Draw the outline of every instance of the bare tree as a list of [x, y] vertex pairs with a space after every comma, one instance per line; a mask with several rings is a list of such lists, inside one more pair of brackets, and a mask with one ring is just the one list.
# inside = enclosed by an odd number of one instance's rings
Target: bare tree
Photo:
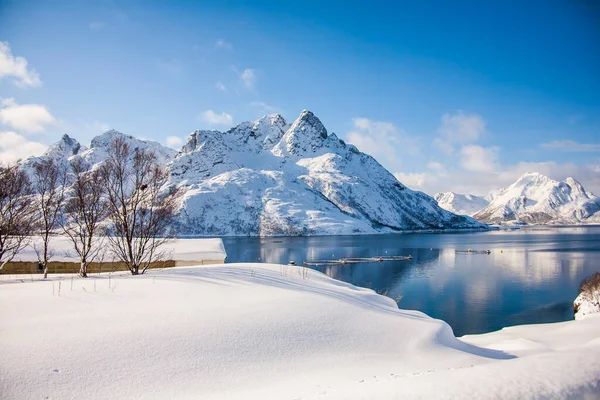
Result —
[[176, 214], [180, 191], [173, 187], [165, 188], [168, 178], [168, 170], [159, 164], [154, 152], [144, 149], [133, 148], [122, 138], [118, 137], [110, 144], [107, 159], [100, 169], [108, 200], [111, 225], [107, 236], [112, 252], [118, 260], [126, 264], [132, 275], [143, 274], [152, 263], [160, 260], [165, 256], [159, 247], [174, 237], [175, 232], [172, 228]]
[[99, 170], [89, 171], [89, 167], [84, 160], [79, 158], [73, 161], [72, 166], [74, 181], [70, 189], [64, 208], [63, 230], [70, 239], [74, 249], [80, 260], [80, 269], [79, 273], [81, 277], [87, 277], [87, 268], [89, 263], [97, 259], [102, 250], [102, 244], [97, 240], [101, 222], [108, 214], [106, 201], [103, 194], [104, 190]]
[[52, 232], [58, 227], [62, 209], [65, 198], [65, 190], [67, 174], [67, 166], [64, 164], [57, 164], [51, 158], [37, 163], [34, 168], [33, 185], [33, 189], [36, 196], [36, 203], [38, 215], [38, 233], [42, 240], [41, 246], [34, 246], [36, 252], [40, 263], [43, 267], [44, 279], [47, 278], [48, 270], [48, 262], [54, 254], [49, 249], [49, 243]]
[[26, 173], [20, 169], [17, 164], [12, 164], [7, 166], [0, 165], [0, 270], [15, 257], [17, 253], [25, 247], [28, 243], [29, 236], [33, 231], [34, 213], [31, 204], [31, 184]]

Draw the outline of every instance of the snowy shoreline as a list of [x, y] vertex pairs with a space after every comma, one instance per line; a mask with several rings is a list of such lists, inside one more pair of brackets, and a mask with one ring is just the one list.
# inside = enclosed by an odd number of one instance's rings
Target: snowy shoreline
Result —
[[134, 277], [123, 273], [103, 274], [84, 279], [53, 275], [47, 281], [21, 276], [23, 284], [5, 276], [0, 279], [0, 300], [9, 305], [0, 311], [0, 330], [5, 344], [0, 356], [0, 387], [4, 398], [125, 398], [306, 399], [329, 398], [337, 399], [448, 398], [576, 398], [600, 395], [600, 315], [592, 315], [581, 321], [512, 327], [486, 334], [455, 338], [449, 325], [419, 312], [399, 309], [394, 301], [372, 291], [338, 281], [313, 270], [293, 266], [252, 263], [170, 268]]
[[[498, 230], [498, 228], [494, 226], [486, 226], [488, 227], [474, 228], [439, 229], [408, 230], [402, 231], [382, 231], [367, 233], [362, 232], [341, 234], [337, 233], [308, 235], [296, 235], [292, 236], [288, 235], [279, 235], [275, 234], [266, 236], [254, 235], [216, 235], [220, 237], [233, 238], [277, 238], [316, 237], [347, 236], [369, 236], [392, 235], [417, 234], [421, 233], [432, 234], [459, 233], [486, 232], [493, 230]], [[181, 239], [208, 238], [215, 237], [215, 235], [180, 234], [176, 238]]]

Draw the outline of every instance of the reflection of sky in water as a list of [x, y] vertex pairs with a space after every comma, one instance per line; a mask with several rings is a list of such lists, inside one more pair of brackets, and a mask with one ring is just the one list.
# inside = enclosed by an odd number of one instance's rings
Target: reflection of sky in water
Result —
[[[549, 228], [544, 227], [507, 231], [497, 231], [481, 233], [387, 235], [293, 238], [224, 238], [229, 262], [259, 261], [285, 264], [292, 260], [299, 264], [306, 260], [331, 259], [388, 255], [413, 255], [413, 261], [393, 261], [340, 265], [318, 266], [314, 268], [334, 278], [372, 289], [396, 300], [401, 308], [420, 310], [433, 317], [448, 321], [457, 335], [485, 332], [516, 324], [560, 321], [572, 318], [572, 302], [576, 296], [580, 281], [594, 272], [600, 271], [600, 227]], [[455, 250], [492, 250], [492, 254], [457, 254]]]

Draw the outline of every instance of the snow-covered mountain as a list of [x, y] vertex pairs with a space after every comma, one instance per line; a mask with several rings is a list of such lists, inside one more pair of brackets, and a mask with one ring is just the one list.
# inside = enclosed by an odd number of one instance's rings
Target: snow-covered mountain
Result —
[[490, 224], [516, 223], [535, 224], [571, 224], [600, 223], [600, 198], [591, 193], [587, 193], [580, 183], [572, 178], [568, 178], [564, 181], [556, 181], [538, 173], [526, 173], [510, 186], [492, 193], [490, 204], [472, 216], [478, 220]]
[[471, 216], [484, 208], [489, 204], [490, 200], [489, 196], [477, 196], [469, 194], [460, 194], [452, 192], [441, 192], [435, 194], [434, 197], [440, 207], [455, 214]]
[[411, 230], [485, 228], [469, 217], [458, 216], [440, 208], [433, 198], [423, 193], [410, 190], [372, 158], [329, 133], [316, 116], [306, 109], [290, 126], [279, 114], [268, 115], [254, 122], [244, 122], [225, 132], [211, 131], [194, 131], [171, 164], [171, 182], [186, 187], [182, 215], [182, 231], [191, 234], [214, 235], [304, 235], [372, 233]]
[[[292, 124], [288, 124], [280, 114], [271, 114], [253, 122], [244, 122], [224, 132], [205, 130], [194, 131], [180, 152], [112, 130], [94, 138], [87, 149], [66, 135], [43, 156], [64, 159], [82, 157], [92, 165], [100, 163], [106, 158], [108, 145], [116, 136], [122, 136], [134, 147], [151, 149], [158, 155], [159, 161], [170, 168], [170, 183], [183, 187], [184, 195], [180, 212], [180, 229], [182, 234], [215, 235], [301, 235], [364, 234], [413, 230], [486, 229], [485, 225], [465, 216], [458, 216], [439, 207], [434, 199], [423, 193], [408, 189], [374, 159], [329, 133], [314, 114], [305, 110]], [[34, 161], [29, 158], [24, 165]]]
[[93, 138], [89, 148], [79, 152], [77, 155], [85, 159], [91, 165], [95, 165], [104, 161], [107, 157], [107, 151], [112, 141], [117, 137], [121, 137], [129, 144], [131, 148], [146, 149], [153, 151], [156, 156], [159, 163], [166, 165], [175, 157], [178, 151], [166, 147], [157, 142], [139, 139], [129, 135], [124, 134], [115, 130], [110, 130], [102, 134]]
[[33, 169], [35, 165], [45, 160], [52, 159], [56, 162], [65, 162], [70, 158], [88, 149], [84, 146], [83, 146], [76, 140], [65, 134], [59, 141], [49, 146], [45, 153], [43, 155], [35, 157], [30, 157], [22, 161], [20, 166], [30, 173], [33, 173]]

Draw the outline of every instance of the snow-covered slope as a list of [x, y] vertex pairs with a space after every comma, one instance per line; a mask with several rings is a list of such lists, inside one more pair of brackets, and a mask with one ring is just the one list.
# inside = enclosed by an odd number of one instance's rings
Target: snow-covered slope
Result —
[[171, 182], [186, 187], [182, 218], [182, 231], [191, 234], [216, 235], [306, 235], [371, 233], [410, 230], [478, 228], [485, 227], [468, 217], [458, 216], [441, 209], [433, 199], [426, 194], [410, 190], [372, 158], [329, 133], [314, 114], [306, 110], [290, 125], [278, 114], [268, 115], [255, 122], [244, 122], [225, 132], [211, 131], [194, 131], [171, 165]]
[[441, 193], [436, 193], [434, 197], [440, 207], [455, 214], [472, 216], [472, 215], [486, 207], [490, 203], [488, 196], [483, 197], [469, 194], [459, 194], [452, 192], [445, 192]]
[[600, 222], [600, 199], [591, 193], [587, 193], [580, 183], [572, 178], [568, 178], [564, 181], [556, 181], [538, 173], [525, 173], [517, 181], [508, 187], [497, 191], [492, 194], [492, 200], [488, 206], [473, 215], [477, 220], [490, 224], [515, 223], [538, 224], [571, 224], [594, 223]]
[[600, 315], [593, 315], [581, 321], [513, 327], [496, 332], [457, 339], [447, 324], [416, 311], [400, 310], [394, 300], [301, 267], [264, 264], [229, 264], [208, 267], [172, 268], [136, 276], [117, 273], [95, 275], [86, 279], [52, 275], [46, 281], [37, 276], [0, 276], [0, 330], [2, 337], [0, 391], [2, 399], [213, 399], [217, 400], [324, 399], [567, 399], [576, 398], [597, 399], [600, 391]]
[[82, 146], [78, 141], [66, 134], [65, 133], [59, 141], [49, 146], [49, 147], [44, 154], [38, 157], [29, 157], [21, 162], [21, 167], [31, 175], [33, 172], [35, 165], [43, 161], [52, 159], [57, 163], [65, 163], [71, 158], [87, 150], [86, 146]]

